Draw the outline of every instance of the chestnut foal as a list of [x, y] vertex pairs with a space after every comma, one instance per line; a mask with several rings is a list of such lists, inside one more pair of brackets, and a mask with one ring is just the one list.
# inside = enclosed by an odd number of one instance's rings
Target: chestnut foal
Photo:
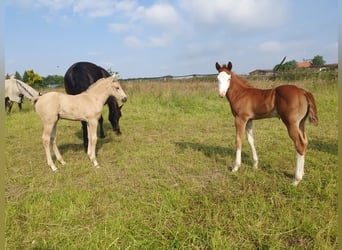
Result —
[[290, 137], [293, 141], [296, 149], [297, 155], [295, 179], [293, 183], [296, 186], [302, 180], [304, 173], [304, 160], [308, 144], [308, 140], [305, 131], [305, 122], [307, 117], [309, 117], [309, 121], [315, 125], [318, 125], [317, 109], [314, 97], [311, 93], [303, 89], [293, 85], [283, 85], [270, 89], [257, 89], [247, 84], [245, 79], [235, 74], [231, 71], [232, 67], [231, 61], [226, 65], [221, 65], [216, 62], [219, 96], [226, 97], [230, 104], [232, 113], [235, 118], [236, 136], [236, 159], [235, 164], [232, 170], [234, 172], [238, 170], [241, 164], [241, 152], [243, 135], [246, 129], [247, 139], [251, 148], [254, 162], [253, 167], [258, 168], [258, 158], [254, 144], [252, 125], [252, 120], [275, 117], [279, 117], [286, 126]]

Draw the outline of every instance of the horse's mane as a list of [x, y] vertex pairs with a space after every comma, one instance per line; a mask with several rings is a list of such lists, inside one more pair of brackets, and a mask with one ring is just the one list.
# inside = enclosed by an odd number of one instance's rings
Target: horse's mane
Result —
[[246, 87], [248, 88], [253, 87], [247, 83], [247, 79], [236, 74], [231, 71], [231, 65], [223, 64], [222, 67], [223, 68], [227, 70], [228, 70], [232, 77], [232, 79], [236, 81], [237, 83], [238, 84], [242, 86], [242, 87]]
[[118, 79], [117, 75], [112, 75], [114, 76], [105, 77], [98, 79], [95, 83], [90, 85], [87, 90], [91, 89], [97, 86], [98, 86], [98, 84], [102, 82], [106, 79], [110, 77], [117, 81]]
[[233, 79], [234, 77], [241, 86], [246, 87], [251, 88], [252, 86], [247, 83], [247, 79], [238, 75], [234, 73], [231, 74]]

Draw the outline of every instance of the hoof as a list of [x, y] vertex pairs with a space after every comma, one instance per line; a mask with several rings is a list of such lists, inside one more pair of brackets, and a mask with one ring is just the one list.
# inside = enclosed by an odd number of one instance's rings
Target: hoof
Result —
[[233, 171], [233, 173], [238, 171], [239, 167], [235, 166], [234, 166], [231, 171], [232, 173]]
[[293, 186], [298, 186], [298, 185], [301, 180], [294, 180], [292, 183]]
[[100, 168], [99, 164], [96, 159], [95, 161], [94, 159], [93, 164], [94, 168]]
[[254, 163], [253, 166], [253, 168], [257, 170], [258, 168], [258, 163]]

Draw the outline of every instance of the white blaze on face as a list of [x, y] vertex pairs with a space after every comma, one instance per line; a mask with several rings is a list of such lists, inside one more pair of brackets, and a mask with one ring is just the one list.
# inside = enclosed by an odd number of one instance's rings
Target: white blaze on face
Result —
[[223, 71], [219, 73], [217, 77], [218, 81], [218, 84], [219, 96], [222, 97], [226, 96], [226, 94], [228, 90], [230, 83], [231, 75]]

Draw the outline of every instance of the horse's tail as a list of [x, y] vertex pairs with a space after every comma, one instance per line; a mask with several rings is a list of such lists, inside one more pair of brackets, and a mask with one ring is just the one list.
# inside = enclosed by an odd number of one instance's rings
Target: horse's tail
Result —
[[40, 96], [39, 94], [39, 96], [35, 96], [31, 98], [31, 100], [32, 102], [34, 106], [38, 100], [39, 100]]
[[312, 123], [316, 126], [318, 125], [318, 121], [317, 108], [316, 103], [314, 97], [311, 92], [306, 91], [305, 94], [305, 96], [307, 100], [309, 105], [308, 110], [309, 119], [310, 123]]

